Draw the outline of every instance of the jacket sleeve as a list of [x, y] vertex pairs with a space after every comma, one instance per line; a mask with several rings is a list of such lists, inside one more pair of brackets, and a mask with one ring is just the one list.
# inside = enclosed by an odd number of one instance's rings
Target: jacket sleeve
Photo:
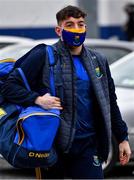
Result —
[[128, 129], [126, 124], [122, 119], [122, 118], [117, 102], [117, 97], [115, 91], [115, 87], [114, 82], [111, 76], [111, 74], [108, 63], [107, 62], [106, 60], [106, 68], [108, 80], [109, 92], [110, 103], [111, 113], [111, 119], [112, 131], [115, 136], [116, 140], [117, 138], [118, 143], [122, 142], [124, 140], [128, 137]]
[[[38, 83], [40, 75], [42, 72], [42, 67], [44, 66], [45, 60], [45, 46], [42, 44], [35, 47], [18, 60], [17, 61], [15, 65], [15, 69], [11, 72], [9, 76], [1, 88], [1, 93], [4, 98], [10, 102], [26, 106], [33, 105], [35, 100], [39, 95], [37, 91], [36, 92], [34, 87], [36, 87]], [[31, 91], [28, 91], [25, 87], [24, 83], [17, 69], [17, 67], [20, 67], [23, 71], [31, 88]]]

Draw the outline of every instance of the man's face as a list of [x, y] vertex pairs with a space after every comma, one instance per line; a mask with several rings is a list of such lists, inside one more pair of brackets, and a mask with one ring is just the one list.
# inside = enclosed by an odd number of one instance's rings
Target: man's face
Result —
[[57, 27], [56, 26], [55, 30], [57, 34], [57, 35], [61, 37], [62, 33], [63, 28], [64, 29], [69, 30], [73, 29], [86, 30], [86, 26], [84, 18], [80, 17], [80, 18], [69, 17], [68, 19], [61, 21]]

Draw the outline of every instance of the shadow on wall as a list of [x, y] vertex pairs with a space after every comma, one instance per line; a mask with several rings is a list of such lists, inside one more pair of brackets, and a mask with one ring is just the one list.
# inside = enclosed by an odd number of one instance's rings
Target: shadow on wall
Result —
[[124, 8], [125, 12], [126, 12], [128, 17], [127, 20], [127, 21], [124, 27], [124, 32], [125, 30], [127, 40], [130, 41], [134, 41], [134, 4], [130, 3], [128, 3]]

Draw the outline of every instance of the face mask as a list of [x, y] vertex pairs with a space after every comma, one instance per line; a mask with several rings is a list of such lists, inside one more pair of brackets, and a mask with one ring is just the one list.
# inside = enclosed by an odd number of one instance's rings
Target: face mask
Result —
[[84, 30], [78, 29], [70, 29], [72, 30], [63, 29], [62, 32], [62, 37], [64, 42], [70, 46], [78, 46], [82, 45], [85, 40], [86, 32], [85, 28]]

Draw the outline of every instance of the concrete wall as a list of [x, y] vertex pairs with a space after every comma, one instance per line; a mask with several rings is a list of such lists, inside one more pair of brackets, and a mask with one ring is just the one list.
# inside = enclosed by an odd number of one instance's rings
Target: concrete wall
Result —
[[78, 4], [80, 8], [84, 9], [87, 13], [87, 16], [88, 14], [86, 21], [87, 19], [87, 26], [88, 30], [87, 33], [87, 37], [92, 38], [97, 38], [98, 36], [98, 30], [97, 17], [98, 19], [97, 14], [97, 10], [98, 0], [78, 0]]
[[0, 0], [0, 35], [12, 35], [29, 37], [37, 39], [40, 38], [50, 38], [57, 37], [55, 33], [54, 28], [56, 24], [56, 20], [55, 16], [57, 12], [58, 11], [62, 8], [70, 4], [73, 5], [77, 5], [77, 0]]

